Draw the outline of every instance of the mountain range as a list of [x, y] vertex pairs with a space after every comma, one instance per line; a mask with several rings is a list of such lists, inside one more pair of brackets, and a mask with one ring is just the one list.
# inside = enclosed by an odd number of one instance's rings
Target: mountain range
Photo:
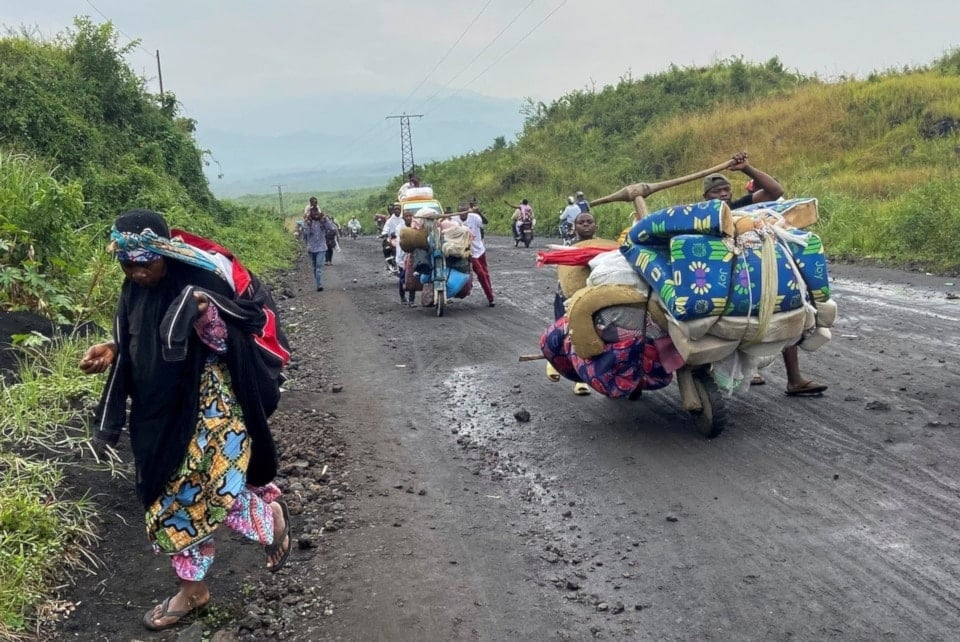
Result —
[[386, 116], [409, 114], [414, 161], [417, 165], [480, 151], [491, 146], [498, 136], [512, 142], [523, 125], [522, 99], [494, 98], [467, 92], [422, 92], [424, 100], [396, 95], [321, 92], [314, 95], [242, 101], [242, 106], [218, 104], [194, 105], [188, 115], [197, 121], [196, 138], [201, 149], [208, 150], [206, 172], [212, 190], [219, 198], [273, 192], [278, 184], [291, 191], [322, 191], [379, 186], [401, 173], [401, 121]]

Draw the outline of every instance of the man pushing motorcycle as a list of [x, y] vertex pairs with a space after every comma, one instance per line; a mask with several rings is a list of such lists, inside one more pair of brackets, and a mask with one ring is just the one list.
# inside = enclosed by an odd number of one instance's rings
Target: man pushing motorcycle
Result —
[[[719, 199], [727, 203], [732, 210], [759, 202], [775, 201], [784, 194], [784, 189], [776, 179], [750, 165], [747, 153], [739, 152], [732, 156], [730, 170], [743, 172], [753, 184], [754, 190], [735, 200], [732, 197], [732, 185], [725, 175], [718, 173], [709, 174], [703, 181], [703, 199]], [[804, 378], [800, 371], [797, 344], [783, 348], [782, 354], [788, 379], [786, 392], [787, 396], [805, 396], [820, 395], [827, 389], [826, 385]], [[763, 385], [765, 381], [760, 374], [755, 374], [751, 381], [751, 385]]]

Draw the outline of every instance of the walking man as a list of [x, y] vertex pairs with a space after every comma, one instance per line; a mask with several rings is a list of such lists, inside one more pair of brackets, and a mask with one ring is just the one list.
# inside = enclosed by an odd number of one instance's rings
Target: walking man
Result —
[[470, 262], [488, 302], [489, 307], [494, 307], [494, 293], [487, 263], [482, 233], [483, 223], [479, 214], [471, 209], [466, 211], [460, 212], [459, 217], [472, 233], [471, 252]]
[[324, 262], [322, 257], [327, 252], [327, 237], [330, 232], [336, 232], [332, 222], [321, 213], [315, 197], [310, 197], [310, 203], [306, 210], [302, 236], [308, 253], [310, 257], [315, 279], [316, 291], [323, 291], [322, 279]]

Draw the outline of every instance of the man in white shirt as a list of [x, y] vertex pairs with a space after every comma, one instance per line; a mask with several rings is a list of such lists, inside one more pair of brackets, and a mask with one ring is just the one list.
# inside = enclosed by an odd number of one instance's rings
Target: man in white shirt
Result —
[[401, 215], [401, 207], [398, 205], [394, 205], [390, 212], [390, 216], [386, 221], [381, 231], [381, 236], [389, 239], [397, 234], [397, 232], [403, 224], [403, 219]]
[[583, 212], [577, 204], [573, 196], [568, 196], [567, 201], [567, 205], [560, 215], [560, 223], [567, 225], [572, 229], [577, 217]]
[[350, 230], [351, 236], [357, 236], [361, 232], [362, 226], [360, 222], [355, 215], [352, 216], [347, 225], [348, 229]]
[[393, 248], [396, 246], [389, 241], [398, 235], [398, 231], [403, 224], [403, 219], [401, 215], [402, 209], [399, 203], [394, 203], [389, 208], [390, 216], [384, 224], [380, 235], [384, 242], [383, 250], [385, 261], [390, 271], [395, 274], [399, 271], [399, 266], [395, 258], [396, 252]]
[[476, 275], [482, 289], [488, 300], [489, 307], [494, 307], [494, 295], [485, 253], [485, 248], [482, 237], [483, 222], [479, 214], [471, 208], [466, 211], [460, 212], [459, 218], [466, 227], [470, 230], [472, 235], [470, 264]]
[[414, 305], [415, 291], [406, 292], [405, 298], [406, 260], [407, 254], [402, 248], [399, 241], [400, 230], [406, 227], [410, 227], [413, 219], [413, 211], [406, 211], [400, 219], [401, 222], [394, 233], [396, 237], [395, 242], [395, 258], [398, 269], [400, 302], [403, 304]]

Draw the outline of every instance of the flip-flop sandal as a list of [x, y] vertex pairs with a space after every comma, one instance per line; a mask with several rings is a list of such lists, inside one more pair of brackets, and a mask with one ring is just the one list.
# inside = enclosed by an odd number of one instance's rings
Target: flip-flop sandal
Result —
[[[149, 609], [144, 615], [143, 621], [144, 625], [148, 630], [155, 631], [162, 631], [181, 624], [182, 619], [191, 613], [206, 606], [207, 602], [196, 605], [186, 610], [173, 611], [169, 610], [169, 605], [172, 598], [168, 596], [161, 604], [161, 612], [155, 618], [153, 614], [156, 607]], [[155, 621], [173, 617], [177, 619], [167, 624], [161, 625], [155, 624]]]
[[750, 384], [752, 386], [765, 385], [766, 381], [761, 375], [757, 374], [752, 377]]
[[267, 545], [264, 547], [267, 557], [271, 558], [279, 552], [285, 539], [289, 539], [288, 545], [279, 560], [271, 566], [266, 567], [271, 572], [276, 572], [282, 569], [288, 559], [292, 546], [292, 537], [290, 537], [290, 517], [288, 508], [285, 502], [281, 499], [276, 499], [281, 508], [285, 523], [284, 529], [278, 536], [273, 544]]
[[575, 395], [581, 396], [590, 395], [590, 388], [587, 384], [583, 383], [576, 383], [574, 386], [573, 391]]
[[805, 382], [800, 386], [792, 388], [788, 388], [784, 393], [788, 396], [812, 396], [822, 394], [828, 387], [827, 385], [819, 384], [811, 380]]
[[546, 375], [548, 379], [552, 382], [558, 382], [562, 376], [560, 374], [552, 364], [548, 362], [546, 365]]

